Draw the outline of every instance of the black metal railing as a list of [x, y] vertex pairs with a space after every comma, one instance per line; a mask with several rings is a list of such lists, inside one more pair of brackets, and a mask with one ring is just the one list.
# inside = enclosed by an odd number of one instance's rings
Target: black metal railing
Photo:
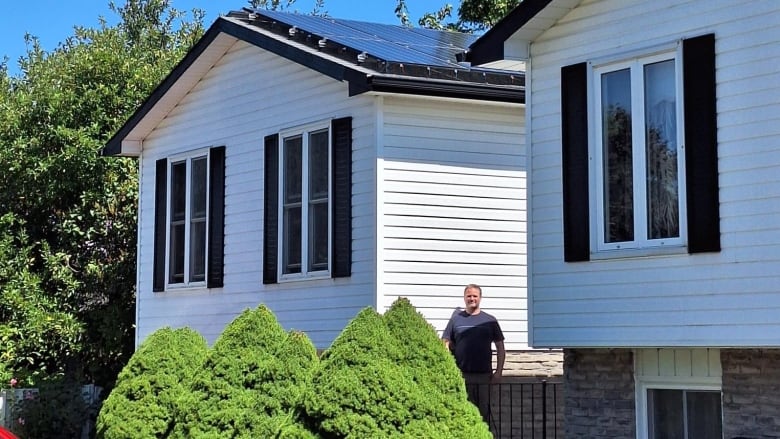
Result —
[[559, 379], [533, 379], [509, 377], [505, 377], [500, 384], [475, 385], [469, 389], [481, 399], [488, 391], [490, 404], [485, 414], [483, 406], [483, 416], [488, 424], [496, 439], [556, 439], [563, 436], [563, 406], [562, 383]]

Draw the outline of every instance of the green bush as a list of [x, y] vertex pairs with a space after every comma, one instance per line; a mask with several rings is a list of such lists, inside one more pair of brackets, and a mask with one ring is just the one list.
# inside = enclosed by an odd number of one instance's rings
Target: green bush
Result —
[[205, 339], [192, 329], [186, 328], [177, 329], [163, 328], [150, 335], [131, 358], [118, 377], [117, 384], [104, 403], [100, 411], [97, 422], [97, 437], [108, 439], [147, 438], [165, 438], [173, 427], [175, 406], [184, 393], [188, 391], [188, 382], [206, 358], [208, 348]]
[[[483, 422], [478, 410], [467, 398], [464, 381], [453, 357], [440, 339], [435, 329], [412, 305], [407, 298], [398, 298], [383, 316], [391, 334], [397, 340], [399, 348], [395, 362], [403, 366], [416, 384], [418, 391], [425, 396], [423, 404], [417, 407], [418, 411], [410, 413], [412, 418], [419, 421], [406, 430], [410, 437], [445, 437], [471, 439], [476, 438], [492, 438], [488, 426]], [[437, 435], [433, 436], [425, 431], [437, 431]], [[414, 435], [411, 430], [418, 430]]]
[[399, 348], [381, 315], [367, 307], [352, 320], [323, 355], [304, 404], [307, 420], [318, 428], [323, 437], [366, 438], [378, 438], [402, 435], [413, 420], [412, 415], [423, 402], [424, 396], [416, 389], [412, 378], [403, 367], [393, 360], [400, 356]]
[[81, 384], [68, 379], [59, 379], [55, 381], [41, 383], [37, 394], [31, 395], [19, 401], [14, 409], [12, 418], [14, 422], [12, 430], [21, 438], [28, 439], [69, 439], [81, 437], [82, 430], [89, 419], [89, 409], [81, 393]]
[[262, 305], [254, 310], [246, 310], [228, 325], [214, 345], [201, 369], [193, 381], [189, 394], [182, 401], [172, 437], [183, 438], [271, 438], [275, 437], [296, 438], [313, 437], [297, 419], [297, 407], [318, 361], [315, 349], [309, 338], [300, 333], [286, 333], [267, 306]]

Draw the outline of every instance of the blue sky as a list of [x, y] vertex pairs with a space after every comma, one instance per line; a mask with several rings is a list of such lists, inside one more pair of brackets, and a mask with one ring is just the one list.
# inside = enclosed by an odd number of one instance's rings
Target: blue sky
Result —
[[[29, 3], [17, 0], [3, 1], [0, 22], [0, 59], [8, 57], [9, 73], [14, 74], [18, 71], [17, 61], [26, 51], [24, 37], [26, 33], [38, 37], [44, 49], [50, 51], [72, 34], [74, 26], [97, 27], [101, 16], [111, 23], [116, 23], [117, 17], [109, 8], [109, 0], [33, 0]], [[399, 24], [394, 12], [397, 0], [325, 0], [325, 10], [333, 17], [393, 24]], [[189, 11], [194, 7], [206, 11], [205, 23], [207, 27], [220, 15], [249, 5], [247, 0], [172, 0], [172, 5], [177, 9]], [[460, 0], [406, 0], [410, 16], [414, 23], [423, 13], [437, 10], [446, 3], [453, 4], [456, 12]], [[296, 0], [291, 9], [304, 13], [312, 11], [315, 0]], [[125, 0], [114, 0], [117, 5], [123, 5]]]

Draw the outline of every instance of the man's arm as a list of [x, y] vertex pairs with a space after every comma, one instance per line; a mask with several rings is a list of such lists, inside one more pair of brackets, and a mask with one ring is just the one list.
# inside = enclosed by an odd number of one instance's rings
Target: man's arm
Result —
[[501, 380], [503, 370], [505, 362], [506, 354], [503, 340], [499, 341], [495, 341], [494, 343], [496, 347], [497, 356], [497, 360], [496, 369], [493, 374], [491, 378], [491, 382], [497, 382]]

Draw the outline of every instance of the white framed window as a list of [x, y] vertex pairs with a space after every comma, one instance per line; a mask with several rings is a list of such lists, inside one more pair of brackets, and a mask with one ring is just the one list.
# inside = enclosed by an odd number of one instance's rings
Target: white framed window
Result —
[[592, 113], [590, 120], [594, 137], [591, 142], [591, 177], [596, 196], [591, 205], [591, 217], [596, 219], [593, 232], [596, 251], [669, 247], [683, 247], [686, 242], [685, 163], [681, 48], [623, 60], [590, 64]]
[[709, 439], [722, 437], [722, 422], [721, 393], [720, 389], [699, 386], [692, 388], [678, 388], [648, 387], [645, 392], [647, 412], [647, 439], [667, 439], [671, 438], [688, 439]]
[[208, 186], [209, 158], [208, 151], [200, 151], [192, 155], [172, 157], [168, 162], [167, 233], [167, 253], [166, 274], [167, 284], [173, 286], [192, 286], [205, 284], [206, 276], [208, 216], [209, 203], [208, 196], [209, 190]]
[[280, 280], [288, 280], [315, 277], [326, 277], [330, 275], [331, 246], [331, 205], [332, 201], [331, 162], [331, 139], [329, 123], [322, 123], [280, 133], [279, 178], [279, 254], [278, 276]]
[[697, 348], [693, 349], [681, 348], [648, 348], [634, 350], [635, 368], [635, 379], [637, 439], [709, 439], [722, 437], [722, 374], [719, 349]]

